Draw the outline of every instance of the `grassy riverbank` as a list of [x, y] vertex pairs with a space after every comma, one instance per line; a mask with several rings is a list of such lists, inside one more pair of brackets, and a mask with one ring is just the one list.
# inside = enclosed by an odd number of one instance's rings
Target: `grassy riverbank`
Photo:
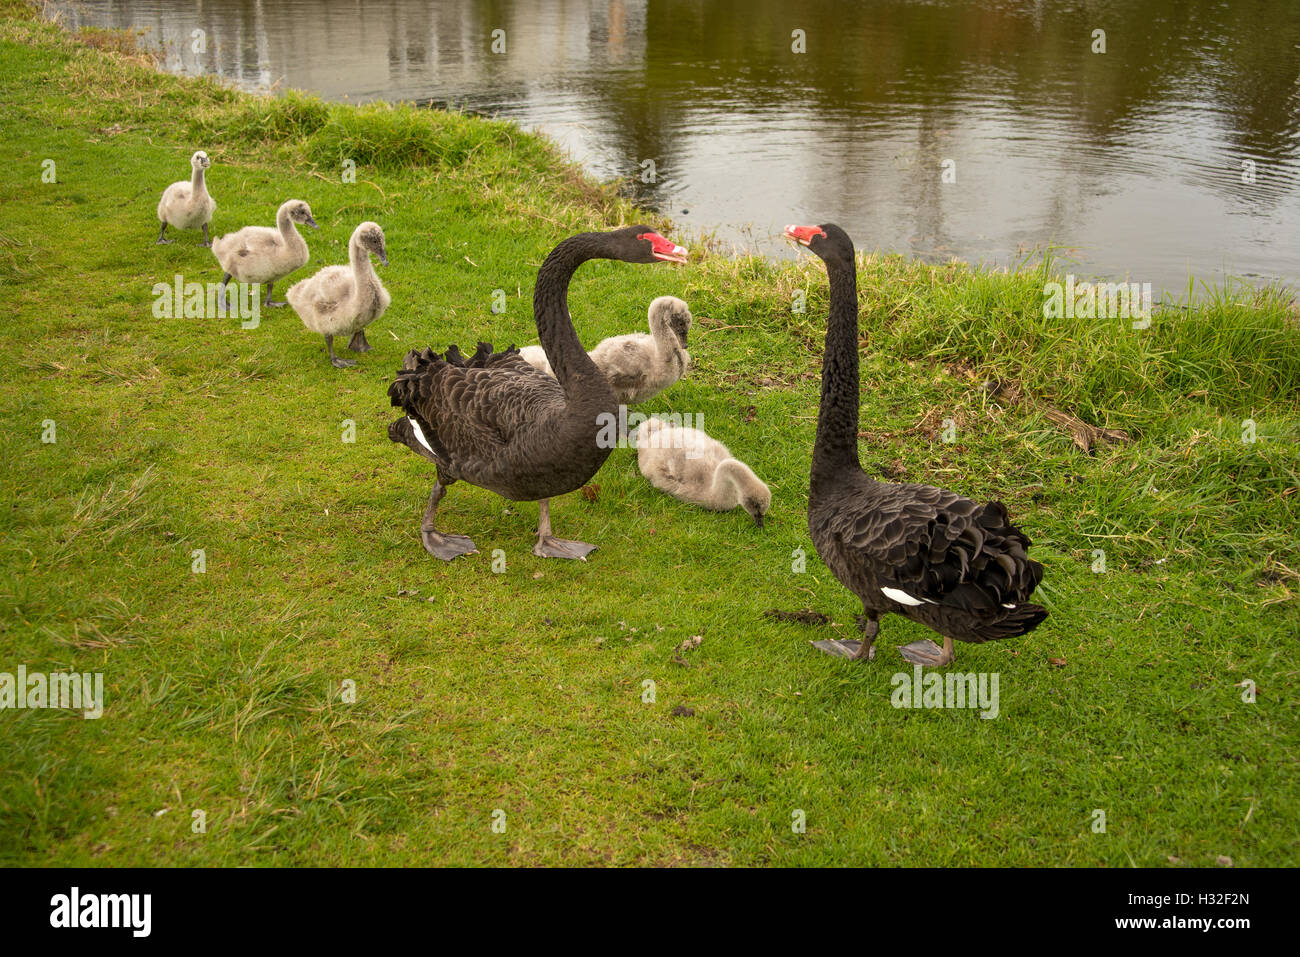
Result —
[[[769, 527], [682, 506], [647, 485], [628, 450], [616, 451], [584, 495], [556, 502], [556, 531], [600, 545], [586, 565], [532, 557], [536, 510], [458, 484], [442, 505], [445, 528], [473, 535], [483, 554], [443, 565], [423, 553], [417, 533], [432, 470], [387, 439], [387, 384], [409, 347], [532, 342], [531, 286], [542, 257], [565, 234], [646, 219], [515, 126], [414, 108], [344, 107], [294, 95], [267, 101], [160, 74], [111, 34], [68, 35], [8, 4], [0, 16], [0, 282], [9, 318], [0, 328], [4, 512], [0, 513], [0, 671], [103, 671], [107, 705], [100, 721], [51, 710], [0, 711], [0, 861], [33, 864], [899, 864], [1254, 865], [1300, 863], [1296, 648], [1300, 583], [1300, 328], [1284, 296], [1224, 293], [1136, 332], [1123, 320], [1041, 318], [1046, 267], [1013, 275], [867, 256], [862, 265], [864, 466], [1005, 501], [1034, 539], [1052, 618], [1024, 640], [959, 649], [957, 669], [1000, 674], [999, 714], [891, 708], [891, 676], [906, 666], [893, 647], [922, 636], [909, 622], [885, 621], [876, 662], [859, 667], [815, 653], [808, 639], [853, 631], [854, 601], [811, 553], [805, 574], [792, 573], [792, 553], [811, 549], [804, 523], [827, 295], [821, 266], [695, 255], [684, 269], [591, 263], [574, 280], [571, 309], [585, 343], [642, 327], [653, 296], [679, 294], [693, 307], [692, 374], [643, 410], [691, 412], [773, 486]], [[349, 232], [364, 218], [385, 226], [391, 265], [379, 269], [394, 298], [356, 369], [336, 370], [290, 310], [266, 311], [257, 330], [232, 321], [153, 317], [153, 283], [221, 278], [195, 233], [155, 248], [157, 197], [199, 147], [210, 153], [215, 234], [270, 220], [284, 198], [307, 199], [322, 227], [308, 236], [313, 268], [345, 260]], [[830, 627], [771, 621], [763, 611], [811, 607], [832, 617]], [[339, 181], [343, 158], [357, 162], [356, 184]], [[506, 313], [491, 312], [493, 290], [507, 291]]]

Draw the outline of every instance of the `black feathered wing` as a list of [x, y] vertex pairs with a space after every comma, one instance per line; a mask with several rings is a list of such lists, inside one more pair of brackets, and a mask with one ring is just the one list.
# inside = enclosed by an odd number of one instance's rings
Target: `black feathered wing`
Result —
[[[490, 344], [480, 342], [474, 355], [466, 359], [454, 345], [441, 355], [429, 349], [409, 352], [388, 393], [392, 405], [399, 408], [418, 426], [432, 456], [448, 479], [462, 479], [513, 498], [511, 480], [521, 470], [511, 467], [519, 452], [535, 445], [550, 412], [564, 410], [565, 396], [560, 382], [530, 366], [514, 347], [495, 353]], [[395, 440], [410, 444], [403, 434]]]
[[1028, 557], [1029, 538], [1009, 521], [1005, 507], [996, 501], [982, 505], [954, 493], [926, 485], [874, 483], [842, 497], [832, 507], [820, 509], [822, 529], [813, 529], [815, 542], [827, 545], [837, 560], [827, 562], [871, 609], [898, 612], [961, 640], [980, 641], [1026, 633], [1047, 616], [1040, 606], [1024, 604], [1042, 579], [1043, 567]]

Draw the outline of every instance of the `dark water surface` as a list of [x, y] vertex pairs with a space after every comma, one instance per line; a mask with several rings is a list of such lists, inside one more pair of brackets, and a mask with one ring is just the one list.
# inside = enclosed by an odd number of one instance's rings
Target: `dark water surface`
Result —
[[[1221, 282], [1228, 276], [1293, 283], [1300, 274], [1300, 3], [1289, 0], [889, 0], [855, 3], [779, 0], [575, 0], [519, 4], [473, 0], [85, 0], [55, 5], [69, 24], [139, 28], [176, 73], [213, 73], [250, 90], [307, 89], [336, 100], [406, 99], [501, 115], [548, 134], [599, 176], [632, 178], [639, 198], [672, 215], [679, 224], [767, 254], [783, 255], [779, 227], [790, 221], [838, 221], [862, 247], [1009, 265], [1030, 248], [1058, 243], [1077, 273], [1127, 277], [1182, 294], [1190, 277]], [[644, 160], [654, 160], [656, 183], [639, 182]], [[193, 30], [205, 30], [206, 53], [192, 52]], [[492, 52], [493, 30], [505, 30], [505, 53]], [[806, 53], [792, 52], [794, 30], [804, 30]], [[1097, 29], [1105, 31], [1106, 53], [1092, 53]], [[956, 182], [941, 181], [950, 159]]]

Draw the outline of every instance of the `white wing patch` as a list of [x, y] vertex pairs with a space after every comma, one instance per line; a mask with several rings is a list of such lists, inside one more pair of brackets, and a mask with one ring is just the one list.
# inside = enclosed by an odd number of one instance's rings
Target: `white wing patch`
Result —
[[427, 441], [418, 423], [412, 418], [408, 417], [408, 421], [412, 424], [415, 436], [421, 445], [432, 454], [435, 454]]
[[924, 603], [934, 604], [936, 602], [926, 599], [918, 599], [898, 589], [886, 587], [882, 587], [881, 590], [887, 597], [901, 604], [912, 606], [918, 606]]
[[1018, 606], [1013, 603], [1002, 603], [1001, 607], [1008, 609], [1014, 609]]

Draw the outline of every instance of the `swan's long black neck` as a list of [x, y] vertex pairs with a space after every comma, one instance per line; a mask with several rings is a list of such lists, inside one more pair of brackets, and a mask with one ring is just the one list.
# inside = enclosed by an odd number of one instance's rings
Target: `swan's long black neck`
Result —
[[608, 247], [606, 235], [598, 233], [582, 233], [564, 240], [551, 252], [539, 270], [534, 296], [534, 314], [540, 342], [558, 380], [565, 388], [566, 394], [572, 396], [571, 385], [596, 380], [609, 385], [582, 345], [573, 326], [567, 303], [567, 293], [572, 276], [585, 261], [597, 258], [614, 258]]
[[855, 261], [836, 258], [826, 260], [830, 291], [830, 307], [824, 354], [819, 415], [813, 458], [813, 479], [845, 469], [860, 468], [858, 453], [859, 401], [858, 313]]

